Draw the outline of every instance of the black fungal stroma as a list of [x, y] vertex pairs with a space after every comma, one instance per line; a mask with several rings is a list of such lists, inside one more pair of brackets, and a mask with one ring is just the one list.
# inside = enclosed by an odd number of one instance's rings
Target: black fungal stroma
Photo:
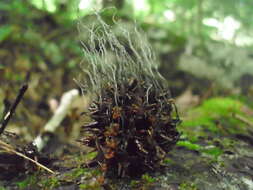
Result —
[[[152, 51], [143, 34], [139, 33], [136, 27], [132, 28], [123, 28], [120, 23], [107, 24], [99, 14], [95, 14], [95, 19], [91, 20], [92, 26], [86, 26], [79, 22], [79, 28], [82, 35], [85, 39], [82, 44], [84, 46], [85, 60], [83, 63], [84, 77], [83, 90], [90, 92], [94, 97], [93, 102], [90, 107], [90, 116], [95, 121], [83, 127], [85, 133], [83, 143], [93, 148], [99, 153], [90, 165], [98, 164], [107, 176], [111, 174], [122, 177], [127, 176], [137, 176], [147, 171], [159, 168], [167, 152], [170, 151], [179, 139], [179, 134], [176, 129], [176, 126], [179, 121], [178, 116], [172, 117], [172, 113], [176, 111], [164, 78], [159, 74], [157, 65]], [[114, 25], [118, 29], [117, 36], [115, 34]]]
[[[143, 82], [135, 80], [129, 80], [128, 84], [121, 85], [119, 89], [114, 89], [111, 85], [104, 88], [102, 92], [102, 101], [93, 103], [90, 108], [91, 118], [95, 121], [83, 127], [88, 136], [83, 139], [86, 145], [95, 148], [98, 153], [97, 157], [93, 161], [100, 165], [102, 170], [107, 174], [117, 175], [123, 177], [127, 175], [132, 176], [139, 175], [147, 171], [159, 168], [161, 162], [164, 158], [167, 152], [170, 151], [179, 139], [179, 134], [176, 129], [176, 125], [179, 121], [178, 118], [172, 118], [172, 113], [174, 106], [169, 94], [156, 89], [150, 88]], [[118, 102], [115, 102], [115, 90], [118, 96]]]

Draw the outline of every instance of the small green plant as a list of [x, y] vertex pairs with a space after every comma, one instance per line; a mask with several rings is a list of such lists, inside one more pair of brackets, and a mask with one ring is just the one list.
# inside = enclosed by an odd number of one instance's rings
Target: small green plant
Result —
[[74, 169], [74, 170], [71, 174], [71, 175], [73, 178], [77, 178], [86, 174], [87, 173], [87, 169], [83, 168], [78, 168]]
[[181, 190], [198, 190], [195, 184], [194, 183], [186, 182], [185, 183], [181, 183], [178, 189]]
[[177, 146], [181, 146], [186, 148], [190, 150], [192, 150], [201, 151], [202, 147], [200, 145], [192, 143], [189, 141], [178, 141], [177, 144]]
[[144, 174], [142, 175], [140, 180], [132, 180], [130, 184], [131, 188], [136, 189], [147, 189], [151, 187], [157, 180], [153, 177], [152, 177], [148, 174]]
[[66, 177], [71, 180], [74, 180], [78, 178], [84, 176], [82, 177], [89, 178], [96, 177], [100, 175], [101, 173], [100, 171], [95, 169], [91, 170], [87, 168], [75, 168], [72, 172], [65, 174]]
[[166, 158], [163, 162], [164, 164], [168, 164], [168, 165], [173, 163], [174, 161], [168, 158]]
[[151, 184], [155, 182], [156, 180], [156, 179], [147, 174], [143, 174], [145, 175], [142, 175], [142, 179], [144, 183]]
[[55, 177], [51, 177], [41, 182], [42, 187], [46, 189], [53, 189], [59, 186], [60, 184], [59, 180]]
[[80, 189], [85, 190], [101, 190], [101, 188], [102, 188], [100, 184], [95, 183], [93, 184], [80, 184], [79, 187]]
[[20, 190], [27, 189], [28, 187], [33, 185], [36, 184], [36, 179], [37, 179], [36, 175], [32, 175], [27, 177], [24, 179], [25, 180], [16, 183], [18, 187]]
[[217, 158], [222, 154], [223, 154], [223, 151], [218, 147], [212, 145], [208, 146], [202, 146], [198, 144], [193, 143], [189, 141], [178, 141], [177, 143], [177, 147], [178, 146], [184, 147], [190, 150], [193, 150], [198, 151], [205, 154], [209, 155], [216, 159]]
[[130, 185], [132, 188], [138, 188], [136, 187], [140, 186], [140, 181], [136, 180], [131, 180]]

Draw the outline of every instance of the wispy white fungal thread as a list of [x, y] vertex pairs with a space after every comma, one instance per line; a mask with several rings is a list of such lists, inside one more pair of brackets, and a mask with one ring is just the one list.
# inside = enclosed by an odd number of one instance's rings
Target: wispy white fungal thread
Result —
[[129, 79], [133, 78], [148, 82], [152, 88], [161, 88], [161, 81], [165, 81], [164, 80], [157, 70], [158, 66], [155, 61], [155, 56], [144, 34], [139, 31], [136, 26], [130, 28], [124, 27], [122, 23], [115, 21], [115, 14], [113, 17], [110, 24], [106, 23], [102, 18], [100, 14], [96, 12], [85, 19], [85, 22], [81, 21], [78, 23], [78, 27], [81, 38], [81, 43], [83, 47], [84, 57], [81, 67], [87, 77], [85, 78], [86, 82], [87, 90], [100, 95], [102, 88], [109, 84], [114, 86], [115, 92], [115, 101], [117, 104], [117, 93], [118, 85], [122, 83], [126, 83]]

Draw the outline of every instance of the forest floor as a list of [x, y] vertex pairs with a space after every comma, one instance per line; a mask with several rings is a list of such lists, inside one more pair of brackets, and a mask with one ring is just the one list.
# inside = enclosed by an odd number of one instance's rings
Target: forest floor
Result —
[[[2, 167], [0, 187], [1, 190], [7, 189], [23, 189], [27, 190], [44, 189], [69, 189], [91, 189], [134, 190], [221, 190], [225, 189], [242, 190], [249, 190], [253, 189], [253, 151], [252, 113], [251, 109], [242, 102], [232, 97], [217, 97], [208, 99], [201, 104], [188, 109], [182, 116], [183, 121], [178, 128], [182, 134], [180, 140], [172, 151], [168, 153], [163, 163], [164, 167], [157, 171], [144, 174], [138, 178], [104, 178], [99, 169], [93, 168], [87, 168], [86, 163], [94, 157], [94, 153], [89, 153], [88, 149], [78, 143], [70, 145], [66, 144], [56, 153], [48, 155], [45, 159], [41, 159], [46, 166], [56, 173], [52, 174], [29, 163], [21, 169], [11, 166], [12, 162], [11, 157], [6, 157], [10, 163], [1, 161], [0, 167]], [[5, 133], [0, 139], [15, 146], [25, 145], [22, 139], [11, 133]], [[13, 162], [18, 162], [23, 163], [15, 158]], [[2, 158], [3, 152], [0, 152]]]

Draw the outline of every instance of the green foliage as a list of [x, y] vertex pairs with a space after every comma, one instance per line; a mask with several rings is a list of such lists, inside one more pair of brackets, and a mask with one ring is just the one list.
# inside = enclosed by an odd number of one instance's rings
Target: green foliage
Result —
[[210, 147], [204, 147], [202, 150], [201, 148], [201, 152], [212, 156], [215, 158], [217, 158], [221, 155], [223, 154], [223, 150], [222, 150], [218, 147], [212, 146]]
[[184, 182], [186, 183], [181, 183], [179, 187], [179, 190], [198, 190], [195, 184], [191, 182]]
[[31, 187], [36, 184], [36, 180], [37, 176], [35, 175], [30, 175], [32, 176], [27, 176], [24, 180], [16, 183], [18, 187], [20, 190], [24, 190], [28, 188], [29, 187]]
[[25, 4], [28, 3], [24, 1], [20, 1], [14, 0], [15, 1], [6, 2], [8, 1], [4, 2], [0, 2], [0, 10], [3, 11], [11, 11], [15, 14], [12, 16], [17, 16], [15, 15], [20, 14], [24, 15], [28, 13], [26, 12], [29, 11], [29, 7]]
[[218, 97], [216, 98], [212, 98], [208, 100], [204, 101], [204, 103], [198, 107], [193, 109], [189, 111], [189, 119], [186, 118], [182, 124], [182, 130], [188, 130], [186, 129], [194, 130], [194, 128], [199, 129], [200, 134], [204, 129], [208, 129], [210, 132], [223, 134], [228, 132], [229, 133], [244, 132], [244, 124], [237, 119], [233, 117], [233, 114], [243, 114], [242, 110], [241, 110], [244, 105], [241, 102], [228, 97], [226, 98]]
[[130, 185], [132, 188], [138, 187], [139, 185], [139, 181], [135, 180], [131, 180]]
[[156, 180], [156, 179], [147, 174], [143, 174], [145, 175], [142, 175], [142, 179], [144, 183], [149, 184], [151, 184], [155, 182]]
[[162, 162], [165, 164], [169, 165], [173, 163], [174, 161], [169, 158], [167, 158]]
[[74, 158], [76, 164], [75, 167], [76, 169], [72, 172], [75, 172], [77, 169], [79, 172], [79, 169], [81, 173], [89, 172], [91, 171], [85, 171], [87, 170], [83, 169], [83, 163], [85, 163], [89, 162], [97, 156], [97, 152], [95, 151], [87, 153], [86, 154], [76, 155]]
[[74, 169], [74, 170], [71, 174], [71, 175], [73, 178], [77, 178], [86, 174], [87, 174], [88, 170], [87, 172], [87, 169], [83, 168], [78, 168]]
[[85, 156], [85, 157], [87, 160], [91, 160], [95, 158], [96, 157], [98, 153], [95, 151], [93, 152], [87, 153]]
[[101, 190], [101, 185], [97, 184], [80, 184], [79, 187], [80, 189], [85, 190]]
[[35, 189], [39, 186], [43, 188], [44, 189], [49, 189], [47, 190], [53, 189], [59, 186], [60, 184], [60, 182], [58, 178], [54, 176], [47, 177], [46, 179], [42, 177], [41, 179], [40, 176], [41, 175], [34, 174], [33, 175], [27, 176], [24, 180], [17, 182], [16, 183], [16, 184], [20, 190], [31, 189], [35, 188]]
[[193, 143], [189, 141], [179, 141], [177, 144], [177, 146], [179, 146], [187, 148], [187, 149], [192, 150], [198, 151], [205, 154], [212, 156], [214, 158], [218, 158], [218, 156], [222, 155], [223, 151], [219, 148], [211, 145], [212, 146], [202, 146], [198, 144]]
[[81, 177], [87, 180], [85, 184], [80, 184], [79, 187], [80, 189], [91, 190], [100, 190], [101, 188], [101, 183], [103, 183], [99, 181], [99, 179], [103, 179], [103, 176], [102, 176], [100, 171], [95, 169], [91, 170], [86, 168], [76, 168], [69, 176], [71, 177], [72, 181], [74, 181]]
[[156, 178], [152, 177], [148, 174], [143, 174], [140, 180], [131, 180], [130, 184], [131, 188], [136, 189], [148, 189], [152, 187], [157, 180]]
[[5, 40], [9, 38], [8, 37], [11, 35], [12, 29], [13, 28], [9, 25], [3, 25], [5, 26], [1, 26], [0, 31], [0, 43]]
[[[216, 97], [207, 100], [203, 102], [203, 104], [197, 107], [190, 110], [187, 117], [183, 119], [183, 123], [179, 126], [179, 130], [183, 133], [182, 138], [186, 139], [188, 140], [180, 141], [176, 145], [192, 150], [197, 151], [204, 155], [210, 156], [216, 160], [219, 156], [223, 154], [224, 150], [231, 149], [234, 145], [234, 141], [225, 137], [228, 135], [241, 133], [242, 134], [247, 134], [248, 126], [243, 122], [232, 115], [239, 115], [252, 121], [250, 117], [245, 113], [243, 112], [244, 104], [238, 100], [231, 98]], [[208, 139], [208, 137], [215, 135], [217, 137], [208, 141], [208, 145], [207, 143], [201, 144], [200, 141], [201, 138]]]
[[[101, 174], [101, 172], [100, 171], [96, 169], [80, 168], [76, 168], [74, 169], [70, 172], [69, 172], [64, 175], [64, 179], [67, 181], [76, 181], [81, 178], [83, 179], [87, 179], [87, 185], [91, 185], [94, 183], [92, 182], [97, 183], [97, 182], [94, 182], [94, 179], [96, 178], [100, 178]], [[90, 183], [88, 183], [89, 179], [91, 179]]]
[[188, 141], [178, 141], [177, 144], [177, 146], [180, 146], [185, 147], [191, 150], [193, 150], [200, 151], [202, 148], [200, 145], [192, 143]]
[[53, 189], [59, 186], [60, 184], [59, 180], [55, 177], [51, 177], [47, 179], [40, 182], [44, 189]]

